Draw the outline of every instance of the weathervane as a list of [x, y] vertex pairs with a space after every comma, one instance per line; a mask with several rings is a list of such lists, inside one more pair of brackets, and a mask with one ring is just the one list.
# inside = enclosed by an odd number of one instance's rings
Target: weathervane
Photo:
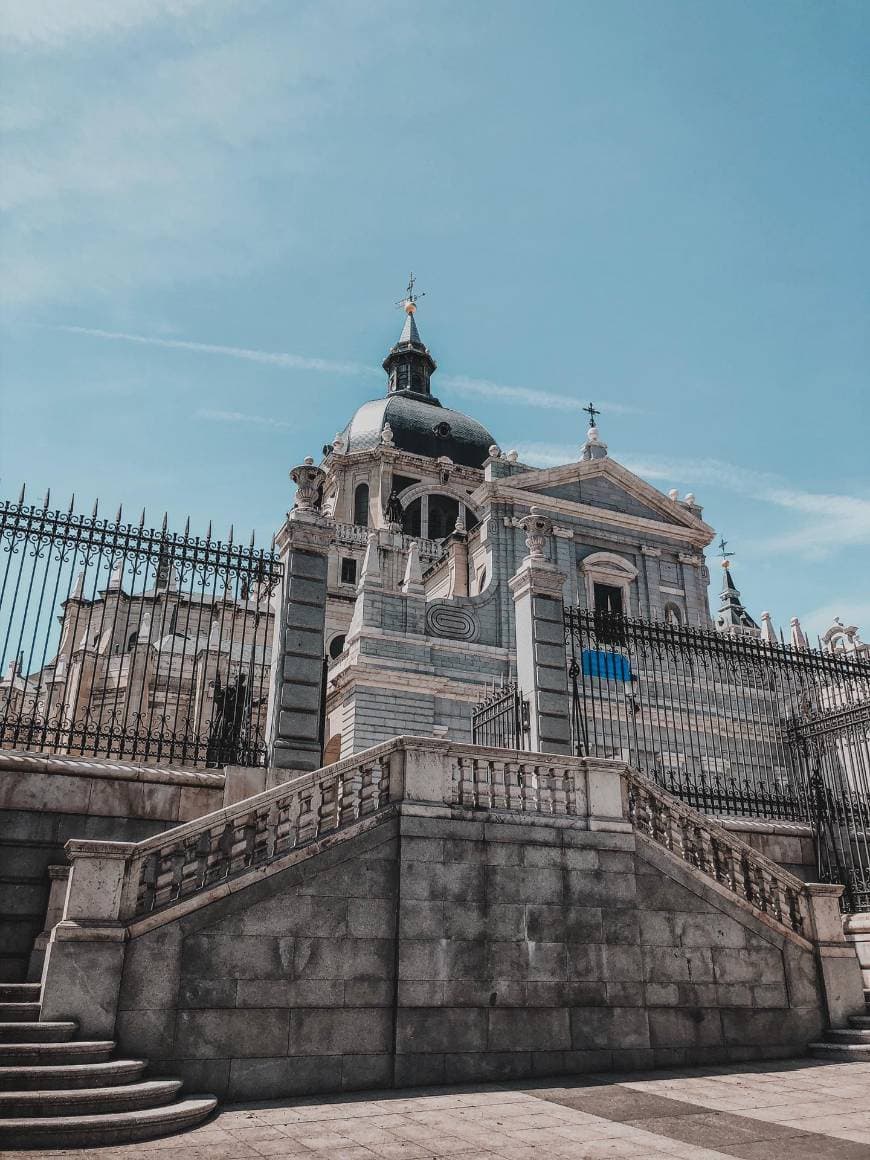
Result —
[[729, 558], [735, 556], [734, 552], [726, 551], [728, 542], [723, 535], [718, 545], [719, 551], [719, 555], [722, 561], [722, 567], [726, 569], [730, 567]]
[[582, 410], [590, 415], [590, 427], [596, 427], [596, 418], [601, 412], [600, 410], [595, 408], [591, 402]]
[[411, 271], [409, 278], [408, 286], [406, 288], [406, 294], [403, 299], [396, 303], [396, 306], [404, 309], [406, 313], [413, 314], [416, 309], [416, 304], [419, 298], [425, 296], [425, 292], [418, 294], [413, 293], [416, 280], [414, 275]]

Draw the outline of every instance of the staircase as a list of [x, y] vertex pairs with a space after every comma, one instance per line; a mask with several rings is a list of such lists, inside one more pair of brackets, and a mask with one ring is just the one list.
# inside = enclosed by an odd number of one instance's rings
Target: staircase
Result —
[[864, 990], [866, 1014], [849, 1017], [850, 1028], [842, 1029], [829, 1029], [825, 1034], [823, 1040], [809, 1045], [810, 1053], [814, 1058], [841, 1061], [870, 1061], [870, 990]]
[[198, 1124], [212, 1112], [217, 1102], [214, 1096], [179, 1097], [182, 1082], [172, 1079], [143, 1079], [147, 1061], [112, 1058], [115, 1046], [112, 1041], [87, 1041], [76, 1038], [77, 1026], [75, 1022], [39, 1022], [40, 984], [0, 984], [0, 1147], [30, 1148], [113, 1145], [156, 1138]]

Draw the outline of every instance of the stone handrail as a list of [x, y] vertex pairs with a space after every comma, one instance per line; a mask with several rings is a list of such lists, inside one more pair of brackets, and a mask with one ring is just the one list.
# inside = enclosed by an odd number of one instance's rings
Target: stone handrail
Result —
[[[397, 803], [486, 811], [488, 816], [524, 814], [582, 828], [627, 832], [634, 828], [787, 929], [811, 938], [811, 888], [735, 836], [620, 761], [535, 753], [461, 744], [433, 737], [400, 737], [138, 843], [69, 842], [66, 849], [83, 885], [88, 875], [103, 877], [108, 859], [116, 864], [117, 893], [110, 909], [115, 920], [125, 923], [210, 892], [234, 879], [266, 868]], [[86, 893], [86, 914], [94, 899]], [[70, 880], [71, 901], [76, 877]]]
[[[372, 531], [368, 526], [342, 523], [334, 523], [335, 542], [352, 546], [365, 547], [368, 542], [368, 538]], [[436, 540], [408, 535], [402, 535], [402, 547], [407, 550], [415, 540], [418, 545], [421, 559], [440, 560], [446, 553], [445, 547]]]
[[[121, 921], [136, 918], [212, 888], [239, 875], [264, 866], [401, 800], [583, 819], [594, 812], [602, 826], [622, 827], [618, 779], [609, 768], [601, 779], [602, 768], [613, 763], [456, 744], [443, 739], [403, 737], [375, 747], [156, 836], [118, 851], [125, 861], [119, 911]], [[88, 843], [71, 842], [67, 850], [73, 860], [86, 854]]]
[[807, 934], [810, 909], [806, 884], [755, 850], [736, 836], [663, 789], [650, 779], [630, 768], [626, 772], [629, 819], [635, 829], [781, 924], [798, 934]]

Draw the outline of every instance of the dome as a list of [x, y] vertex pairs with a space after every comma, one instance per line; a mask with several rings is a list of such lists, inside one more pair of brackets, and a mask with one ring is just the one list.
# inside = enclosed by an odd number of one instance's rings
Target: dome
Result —
[[397, 393], [362, 404], [343, 432], [346, 452], [350, 453], [373, 449], [381, 444], [381, 433], [387, 423], [392, 431], [392, 443], [397, 449], [432, 458], [447, 456], [456, 464], [480, 469], [489, 455], [489, 448], [495, 441], [490, 433], [482, 424], [460, 412], [444, 407], [432, 396], [421, 396], [408, 393]]

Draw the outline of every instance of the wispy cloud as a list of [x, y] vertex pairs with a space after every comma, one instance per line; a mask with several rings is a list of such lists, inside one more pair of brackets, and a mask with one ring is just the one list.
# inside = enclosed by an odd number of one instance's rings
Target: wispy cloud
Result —
[[846, 625], [856, 624], [860, 628], [868, 630], [861, 633], [863, 639], [867, 639], [870, 632], [870, 601], [856, 601], [849, 597], [836, 597], [822, 605], [805, 613], [800, 617], [802, 625], [811, 639], [816, 635], [821, 635], [833, 625], [835, 618], [839, 617]]
[[[781, 476], [714, 459], [688, 459], [630, 454], [619, 459], [621, 463], [643, 479], [683, 484], [691, 488], [707, 485], [804, 516], [804, 521], [794, 529], [772, 534], [765, 538], [765, 550], [794, 552], [807, 557], [823, 558], [839, 547], [870, 545], [870, 499], [858, 496], [812, 491], [795, 487]], [[577, 458], [577, 447], [566, 444], [531, 443], [518, 446], [523, 461], [543, 466], [553, 466], [571, 462]]]
[[375, 374], [382, 375], [383, 371], [358, 363], [315, 358], [283, 352], [269, 352], [253, 349], [164, 338], [90, 328], [63, 325], [53, 328], [69, 333], [79, 334], [91, 337], [227, 357], [280, 367], [336, 374]]
[[[540, 389], [502, 385], [489, 380], [447, 375], [440, 378], [440, 382], [461, 394], [483, 397], [501, 399], [508, 402], [516, 402], [550, 410], [583, 411], [587, 405], [582, 399]], [[638, 408], [620, 403], [601, 401], [599, 405], [601, 410], [610, 413], [638, 413]]]
[[293, 430], [293, 425], [288, 422], [270, 417], [225, 410], [201, 408], [195, 412], [195, 418], [231, 424], [243, 424], [282, 430]]
[[[334, 360], [284, 352], [276, 352], [144, 335], [86, 327], [62, 325], [53, 328], [64, 332], [97, 338], [227, 357], [278, 367], [341, 375], [358, 375], [382, 378], [383, 369], [356, 362]], [[456, 394], [500, 399], [506, 402], [553, 410], [582, 411], [585, 405], [580, 399], [539, 389], [511, 386], [465, 376], [441, 376], [438, 381]], [[601, 402], [601, 409], [607, 412], [632, 412], [634, 408], [621, 404]]]

